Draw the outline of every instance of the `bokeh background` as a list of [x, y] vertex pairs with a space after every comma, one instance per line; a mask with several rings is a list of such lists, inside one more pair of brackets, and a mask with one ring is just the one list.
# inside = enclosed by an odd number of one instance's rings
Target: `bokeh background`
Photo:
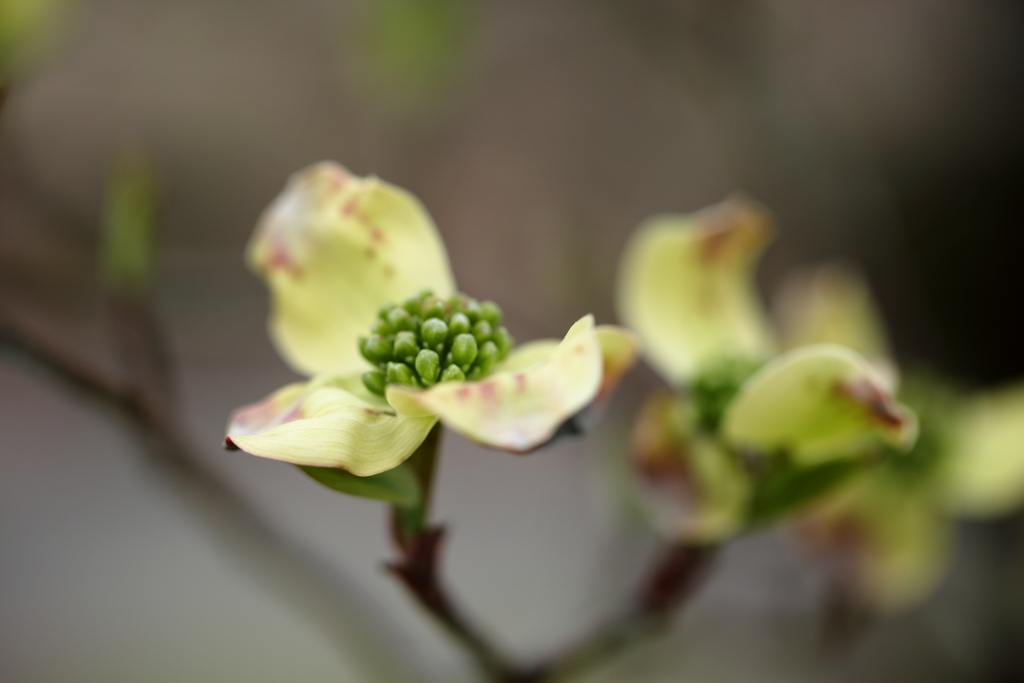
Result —
[[[423, 200], [440, 226], [462, 290], [501, 302], [518, 339], [559, 335], [584, 312], [614, 322], [613, 285], [618, 255], [634, 225], [653, 212], [694, 210], [741, 189], [773, 209], [781, 229], [758, 274], [767, 297], [790, 268], [836, 258], [861, 264], [882, 303], [901, 363], [930, 367], [967, 386], [989, 386], [1022, 375], [1020, 189], [1024, 180], [1024, 6], [1014, 0], [82, 0], [66, 0], [42, 48], [16, 66], [0, 127], [0, 293], [77, 351], [112, 366], [97, 275], [98, 222], [111, 161], [128, 145], [150, 152], [164, 194], [157, 302], [176, 362], [190, 430], [212, 466], [234, 479], [281, 529], [329, 558], [375, 616], [350, 615], [363, 640], [346, 649], [262, 585], [133, 454], [134, 443], [103, 416], [17, 364], [0, 363], [0, 679], [10, 682], [369, 681], [358, 663], [373, 644], [394, 667], [376, 680], [471, 681], [472, 669], [381, 570], [389, 551], [383, 505], [334, 495], [285, 465], [218, 450], [228, 412], [293, 378], [265, 336], [266, 292], [243, 266], [241, 252], [257, 217], [293, 170], [326, 158], [408, 188]], [[836, 647], [821, 638], [826, 581], [781, 531], [745, 538], [725, 552], [716, 574], [666, 637], [635, 650], [593, 681], [998, 681], [1007, 640], [997, 613], [1007, 590], [997, 579], [1012, 555], [1013, 521], [962, 529], [953, 570], [933, 600]], [[527, 458], [512, 458], [447, 435], [435, 509], [452, 528], [448, 573], [467, 607], [516, 654], [545, 652], [610, 610], [626, 593], [655, 545], [648, 532], [623, 510], [607, 466], [641, 397], [658, 383], [652, 372], [640, 368], [627, 380], [600, 429]]]

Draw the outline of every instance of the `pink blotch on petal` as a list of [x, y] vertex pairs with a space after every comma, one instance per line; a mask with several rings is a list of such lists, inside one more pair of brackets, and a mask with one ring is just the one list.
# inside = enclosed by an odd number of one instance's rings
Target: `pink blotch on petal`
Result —
[[880, 387], [868, 380], [861, 379], [853, 382], [838, 383], [836, 388], [838, 392], [854, 400], [867, 409], [869, 417], [885, 426], [900, 429], [905, 426], [905, 419], [899, 412], [894, 404]]

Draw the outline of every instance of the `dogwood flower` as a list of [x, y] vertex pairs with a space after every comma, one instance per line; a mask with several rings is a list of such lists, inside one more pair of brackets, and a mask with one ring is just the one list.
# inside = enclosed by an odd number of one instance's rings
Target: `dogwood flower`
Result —
[[618, 294], [620, 317], [642, 338], [647, 360], [676, 391], [655, 395], [642, 410], [634, 436], [633, 459], [648, 490], [644, 498], [657, 525], [670, 534], [701, 541], [716, 541], [755, 523], [765, 521], [831, 486], [861, 462], [863, 450], [885, 444], [902, 451], [914, 444], [917, 423], [912, 412], [892, 399], [893, 376], [853, 349], [826, 339], [777, 354], [779, 342], [753, 284], [754, 265], [773, 234], [767, 212], [748, 200], [734, 198], [695, 214], [657, 216], [642, 224], [628, 245], [620, 268]]
[[[867, 608], [884, 612], [901, 610], [925, 598], [942, 579], [952, 546], [955, 518], [989, 519], [1012, 512], [1024, 503], [1024, 383], [993, 390], [962, 394], [927, 376], [909, 375], [900, 391], [902, 397], [920, 415], [920, 436], [911, 450], [899, 457], [885, 458], [846, 481], [803, 511], [795, 520], [803, 541], [834, 564], [851, 594]], [[885, 333], [865, 283], [853, 274], [834, 267], [820, 267], [799, 275], [783, 290], [781, 316], [784, 338], [789, 344], [819, 341], [822, 337], [843, 341], [886, 364], [895, 372], [895, 364], [885, 358]]]
[[[634, 435], [633, 455], [654, 520], [665, 533], [698, 541], [716, 541], [763, 522], [791, 517], [807, 545], [831, 559], [855, 597], [874, 610], [889, 611], [903, 608], [925, 597], [944, 574], [954, 516], [985, 518], [1009, 512], [1024, 503], [1024, 384], [966, 397], [919, 377], [903, 382], [889, 350], [885, 327], [864, 281], [855, 271], [835, 266], [818, 267], [789, 279], [775, 305], [776, 327], [770, 327], [753, 285], [753, 266], [771, 232], [766, 213], [753, 203], [735, 198], [694, 215], [657, 217], [642, 227], [627, 250], [619, 281], [621, 316], [642, 336], [650, 361], [678, 391], [653, 396], [641, 412]], [[914, 411], [895, 401], [896, 392]]]
[[[347, 478], [349, 491], [361, 495], [411, 455], [439, 421], [482, 445], [519, 453], [531, 451], [549, 441], [561, 426], [610, 389], [635, 358], [636, 344], [630, 332], [614, 326], [596, 326], [590, 314], [575, 323], [562, 340], [540, 340], [514, 348], [497, 304], [477, 301], [457, 292], [445, 248], [429, 215], [412, 194], [372, 177], [356, 177], [337, 164], [325, 162], [297, 172], [261, 217], [247, 251], [248, 265], [267, 282], [271, 295], [270, 334], [285, 361], [312, 379], [287, 385], [260, 402], [238, 409], [230, 420], [225, 445], [259, 456], [315, 468], [338, 468], [334, 473], [316, 470], [318, 478]], [[398, 479], [382, 484], [388, 496], [403, 488]], [[371, 479], [352, 483], [350, 474]]]

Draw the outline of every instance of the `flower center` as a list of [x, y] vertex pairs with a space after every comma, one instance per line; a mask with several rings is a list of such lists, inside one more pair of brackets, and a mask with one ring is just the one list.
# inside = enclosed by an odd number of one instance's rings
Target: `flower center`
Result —
[[699, 368], [689, 387], [690, 395], [696, 411], [696, 418], [699, 425], [706, 430], [713, 433], [717, 430], [726, 409], [746, 379], [758, 369], [761, 363], [750, 359], [727, 356], [710, 361]]
[[502, 311], [493, 301], [480, 302], [461, 293], [447, 299], [434, 296], [430, 290], [420, 290], [399, 305], [389, 304], [382, 306], [368, 336], [359, 338], [359, 352], [377, 368], [362, 374], [363, 383], [373, 393], [383, 395], [388, 384], [428, 387], [438, 382], [462, 380], [478, 380], [491, 371], [495, 364], [506, 358], [515, 341], [502, 324]]

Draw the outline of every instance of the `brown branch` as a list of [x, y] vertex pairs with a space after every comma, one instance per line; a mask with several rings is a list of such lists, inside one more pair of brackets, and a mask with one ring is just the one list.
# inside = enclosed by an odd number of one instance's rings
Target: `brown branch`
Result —
[[[125, 424], [138, 441], [145, 464], [205, 522], [204, 528], [214, 533], [218, 545], [232, 551], [235, 562], [333, 636], [334, 643], [348, 654], [357, 651], [371, 661], [377, 680], [395, 681], [415, 679], [392, 655], [382, 651], [388, 640], [376, 634], [383, 632], [376, 615], [358, 597], [359, 591], [319, 556], [293, 542], [264, 519], [251, 503], [233, 486], [207, 466], [182, 433], [169, 398], [159, 396], [156, 389], [170, 373], [168, 367], [151, 376], [149, 389], [124, 383], [54, 341], [46, 333], [0, 302], [0, 349], [50, 375], [72, 391], [98, 405]], [[125, 363], [136, 371], [141, 363], [154, 363], [155, 352], [145, 350], [147, 335], [121, 337], [122, 352], [135, 343], [135, 359]], [[129, 330], [151, 326], [151, 319], [129, 320], [134, 313], [115, 309], [114, 316], [129, 316], [121, 321]]]
[[675, 611], [696, 589], [707, 574], [717, 550], [711, 546], [677, 544], [670, 546], [657, 557], [624, 611], [586, 637], [539, 664], [525, 667], [513, 663], [474, 626], [455, 605], [440, 576], [440, 556], [445, 534], [444, 528], [434, 527], [421, 534], [413, 543], [403, 546], [403, 559], [387, 567], [406, 587], [423, 608], [429, 613], [468, 651], [489, 680], [499, 683], [553, 683], [576, 678], [608, 661], [629, 647], [666, 629]]
[[403, 584], [426, 611], [434, 617], [445, 630], [469, 652], [481, 670], [492, 681], [506, 683], [520, 680], [521, 673], [464, 615], [454, 603], [440, 577], [440, 552], [445, 536], [445, 530], [439, 526], [426, 530], [413, 541], [404, 546], [402, 559], [388, 566], [389, 571]]

